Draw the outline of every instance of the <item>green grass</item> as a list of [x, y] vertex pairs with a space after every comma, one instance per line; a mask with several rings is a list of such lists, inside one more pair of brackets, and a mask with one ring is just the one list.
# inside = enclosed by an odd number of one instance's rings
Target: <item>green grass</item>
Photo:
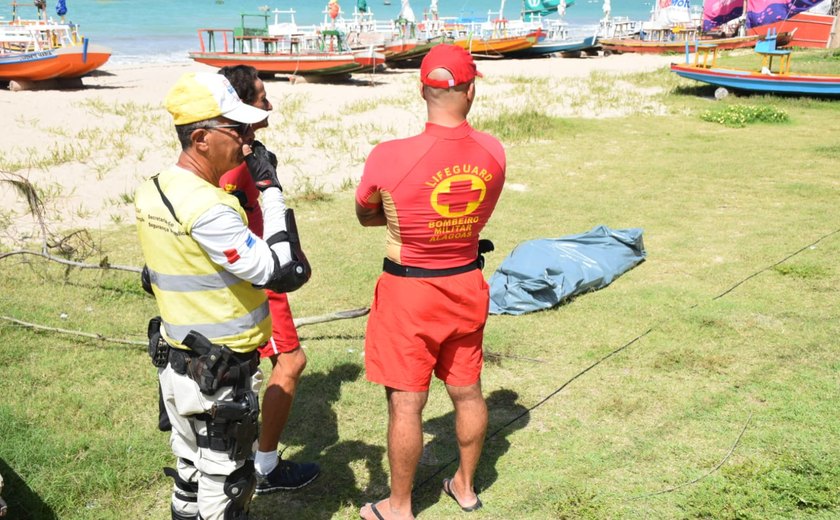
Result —
[[[486, 328], [486, 350], [492, 354], [482, 378], [490, 409], [489, 435], [476, 480], [486, 507], [476, 517], [492, 519], [738, 519], [837, 518], [840, 514], [838, 376], [840, 216], [836, 132], [840, 102], [761, 96], [710, 101], [708, 90], [660, 71], [651, 78], [622, 77], [620, 81], [663, 89], [658, 98], [671, 115], [599, 119], [558, 119], [541, 112], [482, 114], [474, 124], [503, 136], [508, 154], [508, 181], [526, 186], [528, 191], [505, 191], [484, 236], [494, 239], [497, 252], [488, 256], [487, 277], [522, 240], [579, 233], [598, 225], [644, 228], [648, 259], [604, 289], [578, 297], [559, 308], [517, 317], [492, 316]], [[166, 435], [155, 431], [157, 382], [144, 348], [27, 330], [0, 320], [0, 396], [0, 471], [8, 481], [4, 495], [17, 518], [167, 518], [170, 485], [159, 469], [172, 463]], [[309, 326], [300, 330], [309, 361], [283, 442], [291, 459], [319, 461], [324, 474], [307, 489], [254, 499], [253, 518], [355, 518], [361, 504], [387, 494], [386, 411], [382, 389], [363, 380], [364, 319]], [[68, 270], [33, 258], [10, 257], [0, 262], [0, 314], [55, 327], [96, 332], [112, 338], [140, 339], [156, 307], [131, 273]], [[361, 228], [354, 220], [352, 189], [330, 194], [313, 181], [289, 195], [314, 272], [312, 282], [290, 297], [296, 317], [368, 305], [381, 262], [385, 231]], [[423, 424], [426, 447], [416, 478], [415, 511], [422, 518], [451, 518], [461, 515], [452, 501], [440, 495], [440, 480], [454, 472], [455, 446], [450, 405], [440, 384], [433, 385]], [[91, 235], [88, 261], [99, 263], [98, 248], [115, 264], [138, 265], [142, 262], [131, 225]], [[745, 104], [786, 112], [790, 122], [733, 128], [700, 120], [705, 109]], [[558, 390], [583, 370], [621, 348], [567, 386]]]

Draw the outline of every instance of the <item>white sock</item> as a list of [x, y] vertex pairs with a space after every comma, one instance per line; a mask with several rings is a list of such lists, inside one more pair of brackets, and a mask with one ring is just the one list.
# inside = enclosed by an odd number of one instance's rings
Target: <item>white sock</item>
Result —
[[257, 451], [255, 455], [254, 464], [256, 472], [262, 475], [267, 475], [277, 467], [279, 459], [277, 451], [274, 450], [266, 452], [262, 451]]

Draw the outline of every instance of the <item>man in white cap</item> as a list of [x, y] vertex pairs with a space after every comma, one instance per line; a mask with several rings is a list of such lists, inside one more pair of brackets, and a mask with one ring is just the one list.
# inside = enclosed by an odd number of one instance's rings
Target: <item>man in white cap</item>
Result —
[[149, 323], [149, 353], [158, 372], [163, 402], [172, 425], [170, 444], [178, 460], [177, 469], [165, 468], [165, 473], [174, 479], [171, 510], [173, 520], [246, 520], [255, 482], [252, 454], [258, 431], [258, 392], [262, 380], [256, 348], [270, 338], [271, 322], [264, 287], [281, 293], [296, 290], [310, 278], [311, 270], [300, 248], [292, 211], [287, 209], [273, 168], [250, 168], [262, 198], [265, 241], [248, 230], [246, 217], [237, 198], [218, 188], [220, 176], [244, 161], [254, 161], [249, 144], [253, 138], [252, 125], [264, 120], [269, 113], [243, 103], [225, 77], [210, 73], [189, 73], [182, 76], [166, 96], [165, 105], [173, 117], [182, 150], [175, 165], [142, 183], [135, 195], [138, 234], [147, 268], [144, 284], [154, 295], [161, 315]]

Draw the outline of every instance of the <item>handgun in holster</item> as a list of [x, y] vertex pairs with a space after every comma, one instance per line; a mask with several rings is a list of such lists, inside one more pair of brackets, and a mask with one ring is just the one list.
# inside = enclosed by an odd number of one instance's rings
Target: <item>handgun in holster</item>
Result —
[[231, 381], [230, 372], [232, 368], [238, 371], [238, 364], [235, 360], [231, 364], [232, 352], [229, 348], [212, 343], [208, 338], [195, 331], [190, 331], [181, 343], [197, 354], [188, 365], [189, 374], [199, 387], [200, 391], [206, 395], [213, 395], [223, 386], [223, 382]]
[[166, 366], [169, 356], [169, 346], [163, 338], [160, 332], [161, 326], [161, 319], [159, 316], [151, 319], [148, 324], [147, 335], [149, 341], [148, 346], [148, 351], [153, 365], [158, 368], [162, 368]]
[[258, 435], [258, 427], [259, 405], [256, 395], [252, 392], [245, 392], [236, 396], [235, 401], [227, 401], [215, 403], [209, 413], [212, 419], [208, 424], [208, 434], [212, 437], [222, 437], [231, 460], [244, 460], [252, 455], [254, 441]]
[[479, 268], [483, 269], [485, 261], [483, 254], [494, 251], [495, 247], [492, 241], [488, 239], [480, 239], [478, 243], [478, 258]]

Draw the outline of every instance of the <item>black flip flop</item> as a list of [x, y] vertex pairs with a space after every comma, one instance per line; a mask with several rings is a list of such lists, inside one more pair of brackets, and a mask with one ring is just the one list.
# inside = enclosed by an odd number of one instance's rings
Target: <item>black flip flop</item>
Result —
[[376, 503], [371, 502], [365, 505], [370, 505], [372, 511], [378, 520], [385, 520], [385, 519], [378, 510], [376, 506]]
[[451, 487], [451, 479], [447, 479], [449, 478], [443, 480], [442, 488], [444, 493], [453, 499], [464, 512], [472, 512], [479, 509], [484, 506], [477, 494], [476, 497], [476, 503], [468, 507], [463, 506], [456, 497]]

